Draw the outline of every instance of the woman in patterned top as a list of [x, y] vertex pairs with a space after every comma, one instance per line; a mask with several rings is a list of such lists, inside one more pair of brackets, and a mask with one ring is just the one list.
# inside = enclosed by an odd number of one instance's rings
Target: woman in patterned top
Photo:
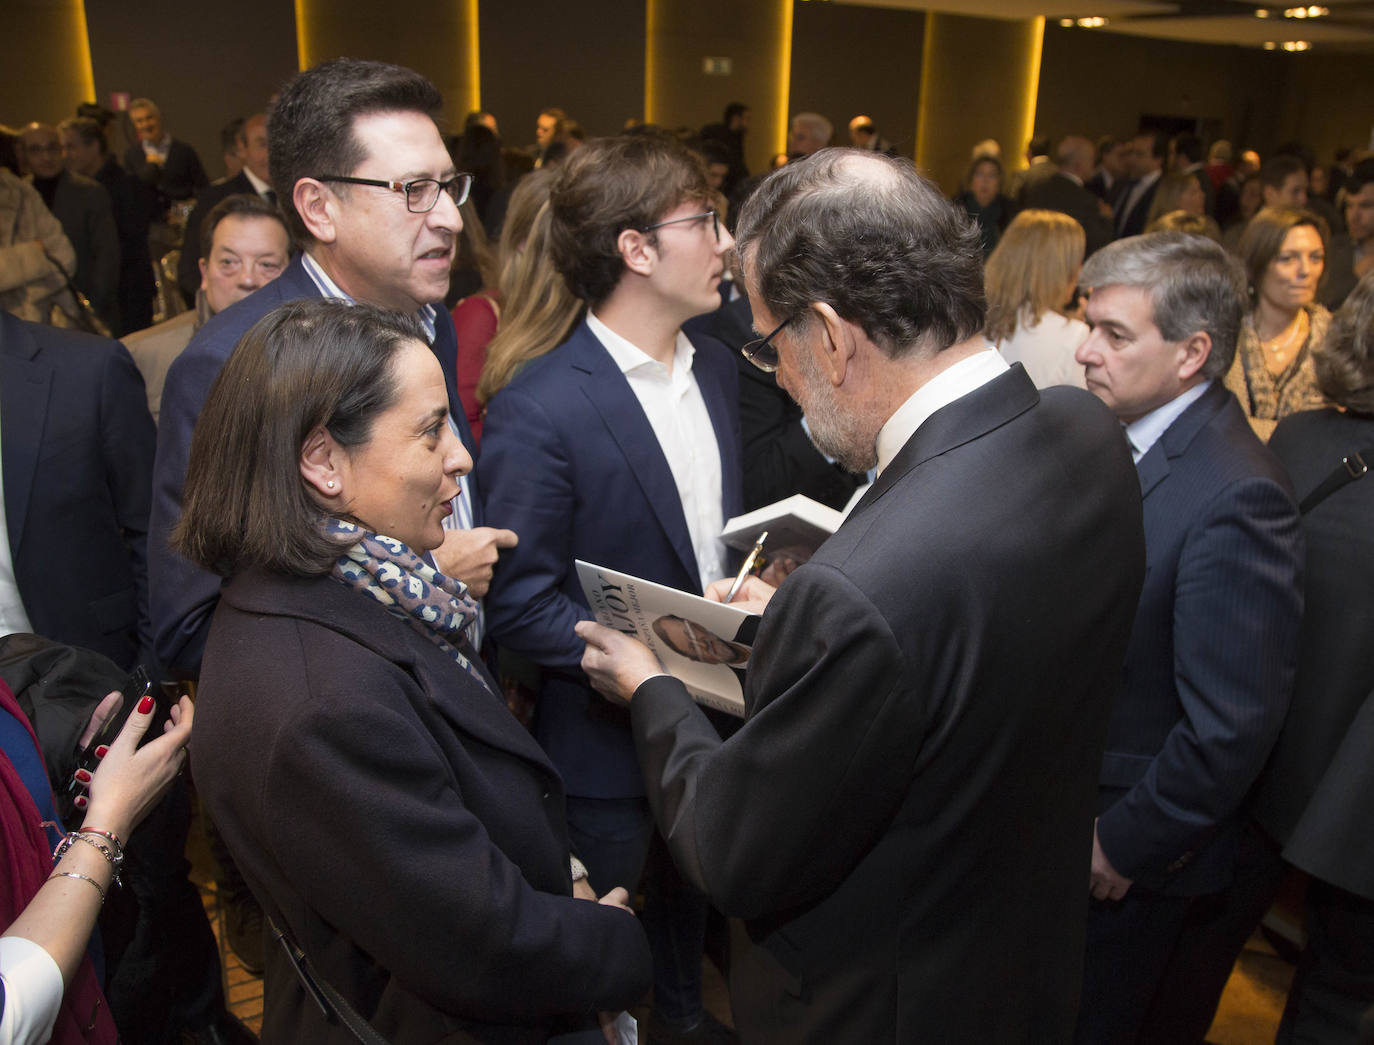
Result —
[[1267, 441], [1278, 421], [1292, 413], [1323, 407], [1327, 402], [1316, 384], [1312, 353], [1320, 351], [1331, 315], [1314, 300], [1324, 267], [1327, 230], [1323, 219], [1309, 211], [1273, 206], [1254, 215], [1237, 248], [1247, 276], [1251, 308], [1239, 338], [1235, 360], [1224, 381], [1236, 395], [1257, 435]]

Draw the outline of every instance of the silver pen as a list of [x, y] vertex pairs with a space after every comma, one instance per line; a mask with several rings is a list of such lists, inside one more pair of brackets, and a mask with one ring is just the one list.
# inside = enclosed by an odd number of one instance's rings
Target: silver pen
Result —
[[768, 531], [763, 531], [757, 539], [751, 551], [747, 556], [724, 601], [728, 604], [732, 602], [745, 580], [752, 570], [762, 552], [766, 540], [768, 536]]

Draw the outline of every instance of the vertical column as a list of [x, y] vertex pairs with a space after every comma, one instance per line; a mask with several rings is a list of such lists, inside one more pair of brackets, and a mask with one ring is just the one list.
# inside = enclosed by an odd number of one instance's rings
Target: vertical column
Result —
[[[750, 123], [746, 139], [747, 161], [752, 171], [764, 170], [769, 156], [785, 147], [787, 131], [793, 0], [753, 0], [747, 4], [733, 0], [646, 0], [645, 83], [645, 120], [671, 127], [682, 125], [697, 127], [720, 119], [725, 106], [735, 100], [750, 106]], [[705, 59], [727, 59], [730, 72], [707, 74]]]
[[444, 114], [450, 130], [458, 131], [466, 113], [480, 107], [480, 77], [478, 31], [478, 0], [437, 0], [433, 3], [395, 6], [377, 3], [373, 0], [295, 0], [298, 55], [302, 69], [345, 54], [402, 64], [425, 75], [440, 89], [445, 99]]
[[995, 138], [1000, 142], [1008, 172], [1022, 165], [1021, 156], [1033, 131], [1038, 87], [1044, 18], [1013, 21], [929, 12], [926, 25], [916, 152], [917, 165], [948, 193], [954, 192], [966, 169], [972, 145], [983, 138]]
[[75, 114], [77, 104], [96, 99], [84, 4], [81, 0], [51, 0], [46, 3], [8, 4], [4, 15], [5, 30], [0, 48], [0, 98], [5, 98], [5, 122], [20, 126], [32, 120], [54, 123]]

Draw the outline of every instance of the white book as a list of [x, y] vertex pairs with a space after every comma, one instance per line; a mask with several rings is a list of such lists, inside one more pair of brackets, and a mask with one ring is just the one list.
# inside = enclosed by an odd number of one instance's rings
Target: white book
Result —
[[[740, 641], [741, 627], [753, 616], [745, 610], [579, 560], [574, 560], [580, 583], [597, 623], [639, 639], [656, 654], [666, 670], [681, 681], [697, 702], [740, 717], [744, 716], [743, 680], [751, 652], [750, 642]], [[753, 625], [746, 630], [752, 641]]]
[[727, 546], [746, 551], [751, 550], [761, 532], [767, 531], [768, 537], [763, 554], [787, 552], [805, 561], [844, 521], [845, 515], [800, 493], [728, 520], [720, 537]]

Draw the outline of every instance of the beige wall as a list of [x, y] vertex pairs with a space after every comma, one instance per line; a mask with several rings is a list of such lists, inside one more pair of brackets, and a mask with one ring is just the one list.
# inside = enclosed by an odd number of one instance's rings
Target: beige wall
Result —
[[870, 115], [882, 135], [909, 159], [915, 155], [922, 53], [926, 16], [922, 11], [797, 2], [794, 9], [789, 112], [816, 111], [834, 124], [833, 145], [849, 145], [847, 124], [854, 115]]
[[17, 128], [33, 120], [52, 123], [75, 114], [75, 107], [90, 96], [90, 64], [84, 38], [83, 5], [80, 0], [52, 0], [46, 3], [7, 4], [4, 9], [0, 49], [0, 122]]
[[1009, 171], [1016, 168], [1024, 146], [1026, 119], [1040, 51], [1040, 20], [1010, 21], [931, 13], [926, 24], [918, 139], [917, 164], [949, 195], [956, 190], [968, 166], [971, 146], [983, 138], [995, 138], [1001, 144], [1004, 162]]
[[[1014, 167], [1024, 144], [1022, 106], [1032, 24], [793, 0], [519, 0], [479, 0], [482, 104], [497, 114], [508, 142], [526, 145], [539, 107], [561, 104], [593, 134], [611, 133], [650, 104], [659, 123], [694, 126], [717, 120], [726, 102], [750, 104], [749, 163], [758, 170], [782, 141], [789, 112], [818, 110], [834, 121], [840, 142], [849, 116], [867, 110], [890, 140], [911, 142], [920, 115], [923, 162], [948, 190], [955, 186], [974, 140], [997, 136]], [[220, 174], [218, 130], [229, 118], [262, 109], [272, 91], [298, 68], [295, 5], [289, 0], [238, 0], [232, 5], [202, 6], [189, 18], [184, 1], [47, 0], [8, 6], [0, 46], [0, 121], [16, 124], [71, 115], [77, 102], [125, 91], [158, 99], [175, 134], [197, 147], [212, 177]], [[1040, 133], [1129, 133], [1144, 112], [1193, 117], [1230, 139], [1266, 150], [1299, 136], [1325, 160], [1337, 145], [1367, 146], [1374, 117], [1374, 63], [1365, 55], [1266, 53], [1249, 48], [1172, 43], [1050, 26], [1045, 28], [1035, 126]], [[316, 58], [345, 53], [400, 62], [424, 71], [444, 89], [454, 127], [471, 104], [467, 35], [474, 0], [413, 0], [404, 19], [374, 0], [302, 0], [307, 50]], [[730, 76], [706, 76], [701, 67], [705, 56], [731, 58]], [[81, 42], [83, 15], [88, 29], [90, 63]], [[646, 61], [653, 71], [646, 99]]]
[[[726, 104], [739, 100], [750, 107], [750, 125], [746, 138], [746, 161], [752, 171], [762, 170], [785, 132], [785, 110], [792, 0], [647, 0], [646, 77], [646, 112], [649, 120], [668, 126], [699, 126], [720, 120]], [[708, 75], [702, 70], [705, 57], [731, 58], [731, 72], [728, 76]]]

